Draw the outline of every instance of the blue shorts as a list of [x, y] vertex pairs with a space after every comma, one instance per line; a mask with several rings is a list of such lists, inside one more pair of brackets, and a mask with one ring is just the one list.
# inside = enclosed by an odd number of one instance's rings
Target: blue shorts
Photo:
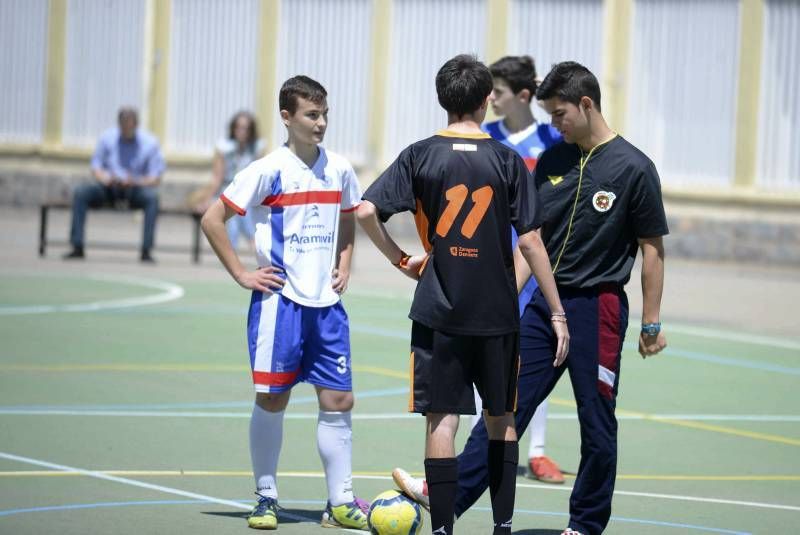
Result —
[[316, 308], [300, 305], [279, 294], [264, 295], [261, 291], [253, 291], [248, 317], [247, 333], [252, 375], [256, 392], [271, 393], [287, 391], [301, 381], [325, 388], [343, 391], [352, 391], [352, 381], [348, 317], [340, 301], [332, 306]]

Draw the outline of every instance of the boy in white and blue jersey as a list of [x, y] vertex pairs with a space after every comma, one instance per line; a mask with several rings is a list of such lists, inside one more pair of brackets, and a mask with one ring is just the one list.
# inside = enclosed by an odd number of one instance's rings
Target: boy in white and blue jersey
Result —
[[[513, 149], [523, 158], [529, 171], [533, 172], [541, 152], [562, 140], [560, 133], [550, 124], [537, 122], [531, 110], [531, 101], [535, 94], [538, 85], [534, 60], [529, 56], [506, 56], [489, 66], [493, 79], [493, 89], [492, 100], [493, 112], [502, 119], [493, 122], [485, 123], [481, 128], [494, 138]], [[548, 403], [546, 399], [537, 409], [530, 425], [530, 443], [528, 455], [528, 474], [534, 478], [547, 483], [564, 483], [564, 477], [558, 465], [549, 457], [545, 455], [545, 443]], [[532, 276], [519, 294], [520, 316], [524, 311], [538, 286]], [[516, 233], [512, 230], [514, 246], [516, 244]]]
[[[224, 266], [241, 286], [252, 291], [247, 327], [247, 339], [256, 398], [250, 425], [250, 445], [258, 502], [247, 520], [250, 527], [258, 529], [277, 529], [277, 464], [282, 441], [283, 419], [292, 386], [303, 381], [316, 386], [320, 409], [317, 429], [318, 447], [325, 470], [329, 500], [322, 517], [322, 526], [366, 529], [368, 504], [353, 495], [351, 468], [351, 412], [353, 401], [348, 318], [339, 298], [348, 283], [355, 231], [355, 210], [362, 196], [354, 170], [346, 159], [320, 147], [327, 125], [326, 91], [318, 82], [301, 75], [285, 81], [279, 93], [280, 115], [288, 131], [288, 143], [242, 170], [202, 218], [203, 229]], [[258, 270], [247, 271], [236, 254], [225, 231], [225, 220], [237, 215], [251, 215], [256, 226], [255, 239]]]

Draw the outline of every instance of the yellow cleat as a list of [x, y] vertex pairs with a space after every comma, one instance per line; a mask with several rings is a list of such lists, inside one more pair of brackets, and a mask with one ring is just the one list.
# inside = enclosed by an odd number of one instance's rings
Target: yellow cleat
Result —
[[322, 516], [321, 525], [326, 528], [351, 528], [365, 531], [369, 531], [367, 519], [367, 515], [369, 508], [369, 503], [356, 497], [353, 502], [348, 503], [337, 506], [332, 506], [329, 501]]
[[254, 529], [273, 530], [277, 529], [278, 522], [277, 515], [277, 502], [274, 498], [266, 497], [259, 497], [258, 503], [253, 509], [248, 518], [248, 526]]

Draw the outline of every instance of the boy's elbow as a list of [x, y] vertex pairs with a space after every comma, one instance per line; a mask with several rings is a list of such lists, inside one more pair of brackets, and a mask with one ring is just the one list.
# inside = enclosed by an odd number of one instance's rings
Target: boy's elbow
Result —
[[518, 240], [518, 246], [522, 252], [532, 253], [544, 248], [543, 243], [539, 234], [535, 229], [520, 236]]
[[377, 210], [374, 204], [369, 201], [364, 200], [360, 203], [356, 212], [356, 217], [360, 224], [363, 224], [370, 220], [377, 218]]
[[213, 203], [205, 212], [202, 217], [200, 223], [201, 228], [206, 235], [215, 222], [219, 218], [215, 209], [215, 205]]
[[206, 211], [201, 218], [200, 224], [201, 228], [206, 235], [208, 233], [209, 221], [209, 210], [206, 210]]

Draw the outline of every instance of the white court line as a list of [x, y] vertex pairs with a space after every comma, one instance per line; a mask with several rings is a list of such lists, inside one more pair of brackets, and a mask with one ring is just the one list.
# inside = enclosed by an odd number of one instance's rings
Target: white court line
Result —
[[[199, 494], [168, 487], [146, 483], [135, 480], [110, 475], [105, 473], [66, 466], [21, 456], [0, 452], [0, 458], [49, 468], [63, 472], [71, 472], [99, 479], [107, 480], [166, 493], [222, 504], [241, 509], [250, 509], [250, 507], [238, 502]], [[788, 505], [690, 496], [615, 490], [613, 494], [617, 495], [718, 504], [793, 511], [800, 511], [800, 507]], [[516, 487], [520, 488], [563, 491], [572, 491], [572, 487], [521, 483], [517, 483]], [[302, 473], [282, 472], [278, 474], [284, 477], [297, 477], [320, 478], [325, 476], [321, 473]], [[353, 479], [391, 480], [391, 476], [353, 475]], [[345, 531], [357, 532], [354, 529]]]
[[701, 337], [723, 340], [728, 340], [738, 342], [797, 350], [800, 350], [800, 341], [789, 339], [721, 330], [669, 323], [665, 328], [675, 332]]
[[[41, 460], [0, 452], [0, 458], [43, 467], [63, 472], [74, 472], [88, 477], [125, 484], [159, 492], [181, 496], [250, 511], [251, 506], [238, 502], [191, 492], [169, 487], [147, 483], [131, 479], [111, 475], [100, 472], [62, 465]], [[280, 510], [278, 515], [304, 522], [318, 523], [314, 519]], [[354, 533], [364, 533], [353, 529], [339, 528], [343, 531]]]
[[[0, 409], [0, 415], [43, 416], [82, 416], [105, 417], [143, 417], [198, 418], [251, 418], [251, 412], [207, 411], [167, 411], [151, 410], [147, 411], [127, 410], [96, 410], [90, 409], [82, 410], [42, 408], [44, 409], [4, 407]], [[800, 422], [800, 415], [764, 415], [676, 414], [619, 414], [616, 420], [646, 421], [661, 420], [754, 422]], [[399, 413], [352, 413], [352, 420], [376, 420], [421, 419], [419, 414], [403, 412]], [[311, 413], [286, 413], [284, 419], [307, 420], [315, 420], [319, 417], [317, 412]], [[572, 413], [548, 413], [548, 420], [577, 420], [577, 415]]]
[[112, 300], [106, 300], [84, 303], [57, 305], [41, 305], [0, 307], [0, 315], [19, 315], [40, 314], [64, 312], [90, 312], [102, 310], [137, 307], [163, 303], [179, 299], [185, 294], [184, 289], [180, 286], [169, 282], [135, 277], [98, 274], [87, 275], [88, 279], [147, 287], [160, 290], [160, 293], [144, 296]]

